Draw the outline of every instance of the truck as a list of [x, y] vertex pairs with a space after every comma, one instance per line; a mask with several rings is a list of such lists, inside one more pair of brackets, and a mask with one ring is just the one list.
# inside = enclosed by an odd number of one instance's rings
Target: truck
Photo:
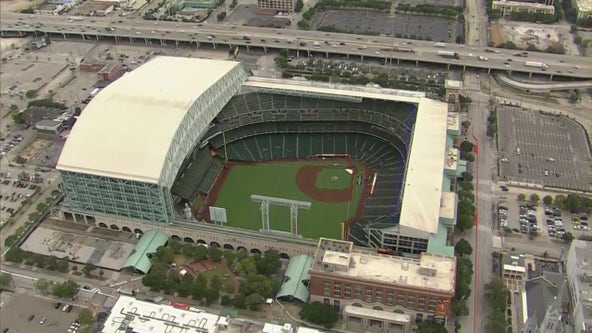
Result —
[[434, 43], [433, 46], [436, 47], [442, 48], [446, 47], [446, 44], [441, 42], [436, 42], [438, 43]]
[[445, 58], [460, 59], [460, 55], [458, 53], [451, 51], [446, 51], [442, 50], [437, 52], [438, 55]]
[[549, 68], [549, 65], [545, 63], [541, 62], [539, 62], [527, 61], [526, 63], [525, 61], [525, 66], [529, 67], [540, 68], [546, 69]]

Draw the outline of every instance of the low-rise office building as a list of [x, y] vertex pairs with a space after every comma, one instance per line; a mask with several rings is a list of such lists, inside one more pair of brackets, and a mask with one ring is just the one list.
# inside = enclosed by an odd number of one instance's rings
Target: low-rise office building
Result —
[[574, 240], [571, 245], [567, 258], [567, 275], [572, 305], [572, 317], [575, 327], [575, 332], [580, 333], [587, 333], [592, 332], [592, 243], [586, 241]]
[[[319, 301], [333, 306], [336, 311], [342, 312], [346, 305], [408, 315], [412, 320], [419, 321], [426, 319], [444, 323], [449, 313], [450, 304], [455, 292], [456, 258], [452, 257], [425, 253], [421, 254], [419, 259], [400, 257], [353, 249], [353, 242], [320, 238], [310, 271], [310, 287], [311, 301]], [[409, 323], [400, 322], [398, 326], [404, 326]]]
[[553, 5], [553, 1], [546, 1], [542, 2], [532, 1], [507, 1], [504, 0], [500, 1], [492, 1], [492, 9], [500, 11], [502, 17], [509, 17], [513, 13], [523, 13], [536, 14], [534, 13], [553, 15], [555, 14], [555, 6]]
[[525, 260], [524, 255], [513, 254], [503, 255], [502, 272], [502, 276], [508, 290], [515, 292], [519, 292], [523, 290], [525, 280], [527, 279], [527, 274]]
[[578, 20], [583, 19], [592, 19], [592, 0], [574, 0], [573, 4], [575, 9], [576, 9], [577, 17]]

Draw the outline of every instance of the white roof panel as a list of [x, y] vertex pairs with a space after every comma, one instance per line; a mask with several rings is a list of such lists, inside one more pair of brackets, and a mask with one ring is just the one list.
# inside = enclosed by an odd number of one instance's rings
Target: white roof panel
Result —
[[442, 191], [443, 173], [446, 148], [447, 122], [447, 104], [422, 97], [418, 107], [417, 115], [407, 167], [400, 218], [401, 225], [431, 233], [437, 233], [439, 220]]
[[175, 134], [186, 113], [196, 99], [210, 87], [236, 66], [240, 66], [239, 62], [175, 57], [157, 57], [128, 73], [102, 90], [89, 104], [84, 110], [70, 134], [56, 167], [61, 170], [154, 183], [158, 183], [168, 150]]

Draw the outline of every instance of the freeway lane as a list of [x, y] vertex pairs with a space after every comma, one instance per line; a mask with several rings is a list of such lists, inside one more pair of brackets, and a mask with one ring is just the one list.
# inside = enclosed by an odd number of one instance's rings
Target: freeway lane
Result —
[[[517, 51], [455, 44], [447, 44], [444, 48], [435, 46], [433, 42], [419, 41], [377, 36], [363, 36], [347, 34], [297, 30], [282, 30], [226, 25], [206, 25], [184, 24], [176, 22], [150, 21], [134, 19], [125, 19], [115, 22], [113, 18], [97, 17], [85, 18], [86, 21], [72, 21], [63, 16], [48, 16], [5, 13], [0, 16], [0, 30], [4, 36], [9, 33], [38, 31], [68, 35], [83, 35], [88, 39], [123, 38], [136, 40], [171, 41], [214, 44], [218, 47], [229, 45], [270, 49], [290, 49], [296, 51], [301, 55], [306, 55], [310, 52], [318, 53], [380, 59], [389, 64], [399, 60], [435, 63], [457, 67], [488, 69], [509, 72], [535, 73], [550, 76], [560, 75], [566, 77], [592, 79], [592, 63], [587, 58], [529, 52], [528, 57], [517, 57], [512, 54]], [[450, 59], [439, 56], [437, 52], [444, 50], [459, 53], [459, 59]], [[543, 62], [549, 65], [548, 69], [524, 66], [526, 61]], [[394, 46], [414, 49], [415, 53], [396, 52], [391, 50]], [[488, 61], [480, 61], [479, 56], [488, 58]], [[486, 49], [496, 52], [486, 52]]]

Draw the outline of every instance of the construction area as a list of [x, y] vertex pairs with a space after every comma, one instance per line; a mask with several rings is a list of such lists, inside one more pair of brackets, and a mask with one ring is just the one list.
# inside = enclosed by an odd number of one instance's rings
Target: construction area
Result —
[[115, 270], [120, 270], [135, 247], [136, 237], [132, 234], [119, 233], [116, 238], [108, 237], [100, 234], [100, 238], [93, 235], [88, 231], [96, 228], [82, 225], [74, 225], [71, 223], [64, 224], [57, 221], [49, 221], [34, 230], [21, 246], [22, 250], [45, 255], [51, 255], [61, 258], [67, 258], [74, 262], [86, 264], [92, 264], [98, 267]]

